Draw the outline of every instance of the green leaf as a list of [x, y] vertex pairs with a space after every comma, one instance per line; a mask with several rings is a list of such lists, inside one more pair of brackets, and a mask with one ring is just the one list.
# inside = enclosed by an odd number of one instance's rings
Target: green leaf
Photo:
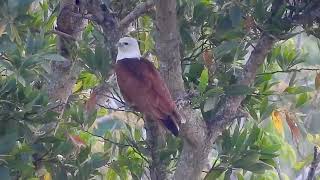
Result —
[[304, 86], [295, 86], [293, 87], [287, 87], [284, 92], [286, 92], [290, 94], [299, 94], [308, 92], [312, 92], [314, 90], [310, 87]]
[[[182, 42], [182, 45], [186, 48], [184, 49], [191, 50], [192, 50], [193, 47], [194, 49], [194, 42], [192, 38], [192, 32], [188, 24], [187, 23], [189, 22], [183, 22], [180, 26], [180, 34]], [[151, 39], [153, 38], [148, 38]]]
[[199, 88], [200, 93], [203, 94], [205, 92], [206, 88], [208, 85], [208, 70], [206, 67], [202, 72], [200, 77]]
[[260, 107], [260, 114], [264, 114], [267, 109], [268, 105], [268, 97], [264, 97], [261, 102]]
[[108, 170], [106, 174], [106, 179], [115, 180], [119, 179], [117, 174], [112, 168], [108, 168]]
[[217, 179], [227, 170], [222, 168], [220, 169], [215, 169], [211, 171], [205, 176], [204, 180], [212, 180]]
[[225, 94], [231, 96], [236, 96], [245, 95], [252, 94], [254, 91], [254, 89], [244, 85], [238, 85], [234, 84], [236, 85], [232, 85], [224, 87]]
[[21, 39], [18, 31], [16, 26], [14, 24], [10, 24], [11, 36], [11, 40], [17, 42], [18, 45], [21, 45], [22, 44], [22, 40]]
[[44, 59], [55, 61], [61, 61], [59, 62], [69, 61], [69, 60], [62, 56], [58, 54], [47, 54], [40, 56]]
[[247, 105], [249, 106], [246, 106], [250, 115], [254, 120], [258, 120], [258, 116], [256, 111], [251, 105]]
[[14, 67], [11, 62], [3, 59], [0, 59], [0, 65], [10, 71], [14, 71]]
[[247, 136], [247, 131], [249, 130], [245, 129], [241, 132], [241, 133], [239, 137], [239, 139], [238, 137], [234, 148], [234, 152], [236, 152], [236, 153], [241, 151], [243, 151], [241, 150], [245, 148], [243, 148], [245, 144], [245, 140]]
[[230, 59], [233, 60], [233, 57], [231, 57], [231, 52], [237, 49], [239, 45], [239, 42], [238, 42], [234, 40], [229, 40], [231, 41], [224, 41], [218, 46], [213, 49], [213, 53], [217, 59], [220, 59], [228, 55], [232, 58]]
[[272, 153], [276, 152], [281, 149], [281, 146], [283, 145], [279, 144], [273, 144], [271, 145], [265, 146], [262, 148], [262, 152], [265, 153]]
[[310, 98], [308, 94], [309, 93], [301, 93], [303, 94], [299, 94], [297, 99], [296, 102], [296, 108], [297, 108], [305, 104]]
[[259, 161], [260, 155], [258, 152], [248, 152], [248, 153], [244, 155], [241, 159], [238, 160], [233, 163], [232, 162], [233, 167], [238, 168], [242, 168], [247, 170], [248, 167], [252, 166], [252, 165], [257, 163]]
[[267, 13], [266, 14], [266, 9], [265, 11], [263, 0], [257, 0], [255, 5], [254, 16], [258, 21], [263, 22]]
[[262, 174], [267, 170], [270, 170], [274, 168], [270, 165], [261, 161], [245, 168], [245, 170], [253, 172], [253, 173]]
[[274, 104], [271, 104], [268, 106], [267, 107], [262, 114], [261, 112], [260, 115], [260, 119], [263, 120], [269, 117], [270, 117], [270, 116], [272, 112], [276, 107], [277, 106], [273, 103]]
[[107, 164], [108, 158], [104, 157], [107, 155], [100, 152], [97, 153], [95, 153], [91, 155], [90, 164], [91, 162], [92, 166], [94, 169], [99, 168]]
[[240, 180], [245, 180], [244, 177], [241, 172], [237, 172], [237, 179]]
[[82, 87], [83, 89], [81, 90], [85, 90], [95, 87], [98, 83], [99, 82], [97, 76], [89, 72], [85, 71], [81, 72], [81, 73], [79, 77], [79, 80], [83, 81], [82, 82]]
[[207, 2], [203, 1], [201, 1], [201, 2], [196, 5], [195, 5], [193, 13], [193, 22], [197, 25], [199, 25], [203, 23], [207, 18], [210, 13], [209, 12], [209, 4]]
[[254, 144], [259, 138], [261, 135], [261, 129], [256, 125], [254, 125], [251, 130], [249, 136], [246, 141], [246, 146], [250, 146]]
[[232, 170], [230, 167], [225, 173], [224, 180], [230, 180], [231, 178]]
[[224, 91], [223, 92], [223, 88], [219, 87], [215, 87], [211, 89], [210, 89], [207, 91], [206, 91], [204, 95], [205, 97], [209, 97], [221, 95]]

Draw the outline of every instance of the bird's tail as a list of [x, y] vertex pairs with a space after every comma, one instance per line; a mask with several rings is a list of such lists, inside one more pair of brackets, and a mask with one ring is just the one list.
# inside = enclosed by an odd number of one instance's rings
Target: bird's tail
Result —
[[170, 132], [176, 136], [180, 135], [179, 134], [179, 127], [178, 125], [171, 116], [167, 116], [167, 118], [161, 120], [164, 125]]

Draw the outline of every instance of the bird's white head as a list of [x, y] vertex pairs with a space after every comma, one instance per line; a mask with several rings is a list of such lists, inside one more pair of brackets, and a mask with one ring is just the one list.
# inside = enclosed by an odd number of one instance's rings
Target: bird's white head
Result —
[[139, 48], [138, 41], [135, 39], [131, 37], [122, 37], [117, 44], [118, 48], [117, 61], [120, 60], [127, 58], [140, 58], [141, 56], [141, 54]]

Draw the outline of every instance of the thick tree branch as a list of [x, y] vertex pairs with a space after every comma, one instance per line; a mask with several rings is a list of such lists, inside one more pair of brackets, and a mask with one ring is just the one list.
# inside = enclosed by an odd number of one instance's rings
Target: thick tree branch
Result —
[[131, 23], [154, 6], [154, 2], [153, 0], [149, 0], [145, 2], [140, 4], [134, 8], [134, 10], [130, 12], [130, 13], [119, 22], [119, 29], [123, 31], [123, 29], [127, 28], [129, 25]]
[[[256, 73], [261, 64], [263, 64], [265, 58], [270, 50], [271, 50], [274, 43], [274, 39], [267, 34], [263, 34], [259, 40], [253, 51], [250, 56], [245, 66], [242, 77], [238, 84], [249, 86], [252, 84], [255, 79], [257, 73]], [[209, 123], [212, 127], [211, 129], [213, 133], [221, 132], [224, 128], [226, 126], [231, 122], [237, 111], [241, 103], [245, 96], [231, 96], [226, 98], [225, 102], [216, 114], [216, 115]]]

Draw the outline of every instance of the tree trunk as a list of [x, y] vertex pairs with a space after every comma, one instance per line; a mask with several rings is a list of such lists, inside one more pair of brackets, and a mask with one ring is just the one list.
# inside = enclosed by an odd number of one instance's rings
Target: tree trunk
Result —
[[65, 105], [67, 102], [68, 98], [72, 93], [72, 89], [75, 83], [80, 72], [80, 67], [78, 67], [75, 61], [75, 52], [72, 52], [75, 47], [75, 39], [81, 39], [82, 31], [84, 29], [86, 22], [83, 18], [73, 16], [72, 13], [83, 13], [84, 9], [81, 3], [77, 4], [75, 0], [62, 0], [61, 2], [59, 15], [57, 19], [57, 25], [56, 30], [63, 33], [68, 35], [73, 38], [69, 38], [65, 36], [59, 35], [58, 38], [57, 46], [59, 54], [65, 57], [68, 60], [64, 62], [53, 62], [51, 65], [50, 82], [48, 86], [48, 92], [51, 103], [59, 103], [55, 111], [61, 114], [63, 113]]
[[[157, 32], [155, 38], [157, 55], [160, 61], [160, 72], [170, 91], [170, 92], [174, 99], [180, 98], [185, 94], [184, 83], [182, 77], [181, 60], [179, 47], [180, 43], [179, 39], [180, 39], [177, 25], [176, 6], [176, 0], [155, 0], [156, 14], [155, 24]], [[184, 144], [174, 177], [174, 179], [189, 179], [195, 180], [199, 179], [203, 168], [206, 163], [208, 155], [213, 144], [206, 141], [207, 137], [206, 125], [204, 122], [200, 112], [192, 109], [188, 103], [185, 103], [179, 110], [181, 114], [185, 119], [186, 123], [181, 124], [180, 136], [184, 139]]]

